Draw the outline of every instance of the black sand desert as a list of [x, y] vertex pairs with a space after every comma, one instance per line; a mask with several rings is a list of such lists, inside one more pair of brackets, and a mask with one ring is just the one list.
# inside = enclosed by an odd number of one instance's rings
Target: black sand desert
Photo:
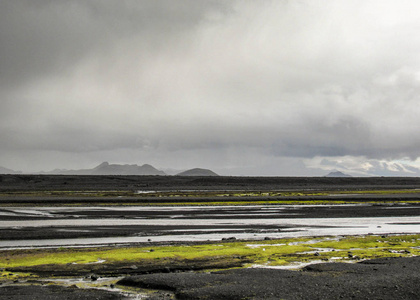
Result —
[[[4, 260], [0, 290], [0, 299], [115, 299], [139, 297], [154, 299], [413, 299], [419, 298], [417, 243], [417, 227], [420, 223], [420, 178], [321, 178], [135, 176], [93, 176], [1, 175], [0, 180], [0, 253]], [[277, 259], [279, 263], [290, 256], [280, 257], [281, 243], [285, 239], [308, 239], [312, 236], [322, 239], [325, 233], [333, 241], [346, 235], [371, 238], [379, 243], [388, 243], [380, 255], [370, 248], [361, 254], [360, 249], [346, 250], [344, 259], [335, 260], [333, 252], [311, 251], [298, 254], [299, 260], [314, 263], [292, 270], [270, 266], [251, 267], [259, 259], [247, 252], [231, 253], [227, 256], [181, 257], [172, 258], [161, 256], [155, 260], [103, 261], [96, 263], [72, 263], [12, 265], [13, 260], [24, 257], [37, 257], [67, 253], [75, 256], [93, 249], [119, 252], [145, 248], [151, 256], [171, 248], [234, 246], [249, 243], [273, 252], [267, 262]], [[401, 234], [401, 247], [395, 250], [396, 241]], [[342, 249], [329, 250], [339, 253]]]

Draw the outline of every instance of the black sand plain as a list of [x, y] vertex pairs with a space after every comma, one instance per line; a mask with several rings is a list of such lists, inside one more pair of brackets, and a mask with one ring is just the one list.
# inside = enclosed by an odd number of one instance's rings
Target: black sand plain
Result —
[[[334, 263], [312, 264], [298, 271], [267, 269], [237, 269], [207, 273], [182, 272], [174, 273], [163, 273], [129, 276], [121, 280], [119, 284], [136, 287], [160, 290], [160, 292], [152, 295], [147, 299], [214, 299], [287, 299], [291, 300], [332, 299], [345, 299], [388, 300], [419, 299], [420, 291], [420, 256], [410, 258], [387, 258], [363, 261], [355, 264], [343, 263]], [[0, 299], [22, 299], [45, 300], [63, 299], [67, 300], [84, 299], [131, 299], [116, 292], [89, 289], [79, 289], [75, 287], [64, 287], [43, 285], [11, 286], [0, 287]]]
[[155, 190], [159, 191], [172, 190], [187, 190], [191, 189], [210, 190], [327, 190], [354, 190], [359, 189], [364, 190], [385, 189], [420, 188], [420, 178], [416, 177], [301, 177], [250, 177], [220, 176], [205, 177], [193, 176], [162, 176], [88, 175], [17, 175], [0, 175], [0, 192], [9, 191], [32, 191], [55, 190], [81, 191], [98, 190]]
[[401, 299], [419, 299], [420, 291], [420, 256], [410, 258], [392, 258], [369, 260], [354, 264], [344, 263], [334, 263], [312, 264], [298, 271], [267, 269], [240, 269], [223, 271], [211, 273], [188, 273], [156, 274], [128, 277], [120, 281], [121, 284], [174, 291], [177, 298], [182, 299], [306, 299]]
[[[157, 289], [164, 291], [149, 298], [162, 299], [175, 297], [179, 299], [420, 299], [419, 269], [420, 259], [416, 257], [365, 261], [354, 264], [333, 263], [310, 265], [299, 271], [264, 269], [245, 269], [229, 270], [211, 273], [182, 272], [178, 269], [167, 266], [151, 274], [134, 274], [119, 282], [126, 285]], [[67, 191], [158, 191], [205, 190], [222, 191], [226, 190], [251, 191], [351, 191], [420, 189], [420, 178], [398, 178], [382, 177], [374, 178], [276, 177], [189, 177], [167, 176], [98, 176], [36, 175], [0, 175], [0, 205], [6, 207], [10, 205], [46, 206], [81, 203], [89, 205], [126, 200], [119, 197], [88, 197], [65, 195], [46, 197], [24, 192]], [[24, 286], [8, 285], [0, 287], [0, 299], [121, 299], [125, 297], [118, 292], [44, 286], [36, 284]], [[384, 201], [416, 201], [420, 199], [420, 193], [379, 195], [375, 194], [350, 195], [351, 200], [362, 203], [374, 199]], [[362, 215], [374, 217], [375, 212], [342, 209], [338, 208], [332, 211], [310, 210], [305, 211], [309, 218], [335, 215], [346, 216]], [[412, 209], [398, 210], [387, 210], [388, 214], [419, 216], [420, 206], [412, 204]], [[44, 238], [57, 238], [56, 233], [47, 229], [29, 232], [25, 239], [32, 235]], [[313, 201], [322, 198], [317, 196], [282, 197], [282, 199]], [[115, 235], [128, 235], [132, 233], [129, 227], [121, 227], [114, 230]], [[12, 231], [3, 231], [0, 239], [12, 239], [17, 235]], [[165, 201], [167, 200], [143, 197], [137, 201]], [[61, 232], [60, 238], [72, 238], [72, 232]], [[349, 200], [349, 195], [334, 197], [335, 201]], [[105, 216], [95, 216], [93, 212], [86, 212], [86, 217], [92, 218]], [[197, 199], [182, 198], [178, 201], [197, 201]], [[105, 234], [98, 228], [95, 237]], [[264, 197], [254, 197], [253, 200], [264, 199]], [[164, 293], [169, 290], [171, 294]]]

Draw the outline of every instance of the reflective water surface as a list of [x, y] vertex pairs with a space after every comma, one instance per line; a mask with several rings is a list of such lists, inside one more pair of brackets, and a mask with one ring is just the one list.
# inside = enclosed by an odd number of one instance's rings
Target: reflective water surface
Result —
[[[80, 246], [158, 242], [220, 240], [224, 238], [253, 239], [311, 236], [402, 233], [420, 233], [420, 206], [394, 205], [390, 206], [372, 205], [337, 205], [331, 206], [292, 205], [288, 206], [224, 206], [154, 207], [49, 207], [17, 208], [9, 207], [0, 209], [0, 248], [63, 246], [67, 245]], [[32, 232], [29, 238], [18, 237], [28, 231]], [[65, 234], [71, 234], [67, 239]]]

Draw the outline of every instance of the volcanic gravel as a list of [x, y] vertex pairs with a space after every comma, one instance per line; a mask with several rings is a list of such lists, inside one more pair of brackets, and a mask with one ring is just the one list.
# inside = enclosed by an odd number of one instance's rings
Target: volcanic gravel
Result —
[[54, 285], [43, 286], [41, 285], [9, 285], [7, 286], [0, 286], [0, 299], [17, 300], [72, 300], [95, 299], [108, 300], [129, 299], [121, 294], [113, 292], [95, 289], [80, 289], [76, 287], [66, 287]]
[[420, 257], [412, 257], [410, 258], [388, 258], [365, 261], [358, 263], [327, 263], [310, 265], [299, 271], [272, 269], [240, 269], [208, 273], [182, 273], [152, 274], [128, 277], [121, 280], [118, 284], [147, 288], [153, 288], [174, 291], [177, 299], [287, 299], [291, 300], [302, 299], [379, 299], [387, 300], [410, 299], [420, 299]]
[[224, 176], [209, 177], [183, 176], [154, 176], [90, 175], [0, 175], [0, 191], [18, 191], [71, 190], [81, 191], [86, 190], [155, 190], [159, 191], [172, 190], [187, 190], [191, 189], [210, 190], [307, 190], [320, 189], [324, 190], [361, 189], [381, 189], [420, 188], [420, 177], [353, 177], [345, 178], [323, 177], [250, 177], [240, 176], [236, 177]]

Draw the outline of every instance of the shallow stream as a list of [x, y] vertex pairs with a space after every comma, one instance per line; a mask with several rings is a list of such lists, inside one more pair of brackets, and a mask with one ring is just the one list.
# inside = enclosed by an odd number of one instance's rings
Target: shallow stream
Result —
[[[178, 207], [50, 207], [16, 208], [10, 207], [0, 209], [0, 248], [4, 248], [78, 246], [88, 246], [158, 242], [187, 241], [212, 241], [231, 238], [246, 239], [282, 238], [286, 237], [373, 234], [402, 233], [420, 233], [420, 207], [403, 205], [341, 205], [323, 206], [304, 205], [276, 206], [200, 206]], [[30, 238], [20, 239], [23, 234], [30, 231]], [[48, 238], [42, 233], [49, 232]]]

